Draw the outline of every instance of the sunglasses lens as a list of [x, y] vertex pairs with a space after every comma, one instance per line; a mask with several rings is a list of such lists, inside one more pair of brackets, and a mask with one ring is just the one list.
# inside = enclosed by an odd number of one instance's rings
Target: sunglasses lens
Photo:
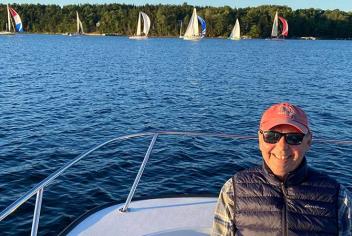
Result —
[[297, 145], [301, 144], [303, 139], [305, 135], [300, 133], [296, 133], [298, 134], [286, 134], [286, 142], [291, 145]]
[[273, 144], [278, 142], [281, 137], [281, 134], [277, 132], [271, 131], [266, 131], [264, 132], [263, 133], [264, 141], [268, 143], [269, 143]]

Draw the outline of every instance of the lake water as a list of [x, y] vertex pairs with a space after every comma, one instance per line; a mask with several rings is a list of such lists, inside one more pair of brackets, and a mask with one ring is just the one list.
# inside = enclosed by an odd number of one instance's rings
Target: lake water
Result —
[[[124, 37], [76, 37], [41, 35], [17, 35], [13, 37], [0, 37], [1, 52], [0, 63], [0, 206], [2, 210], [41, 180], [81, 153], [109, 139], [126, 134], [157, 130], [220, 132], [243, 135], [256, 135], [262, 111], [273, 103], [288, 101], [298, 105], [308, 113], [315, 139], [351, 140], [352, 124], [352, 65], [352, 41], [304, 41], [288, 40], [284, 41], [250, 40], [232, 41], [220, 39], [207, 39], [197, 42], [191, 42], [178, 39], [150, 39], [143, 41], [131, 41]], [[198, 193], [217, 194], [224, 182], [238, 170], [262, 163], [256, 140], [237, 141], [190, 138], [165, 138], [157, 145], [136, 193], [136, 197], [153, 197], [167, 194]], [[121, 145], [112, 145], [79, 163], [45, 190], [38, 235], [55, 235], [76, 218], [91, 209], [107, 203], [124, 201], [149, 143], [149, 138]], [[308, 161], [311, 165], [332, 175], [348, 187], [352, 187], [351, 144], [321, 143], [315, 142], [307, 155]], [[30, 231], [34, 199], [0, 223], [1, 235], [28, 235]]]

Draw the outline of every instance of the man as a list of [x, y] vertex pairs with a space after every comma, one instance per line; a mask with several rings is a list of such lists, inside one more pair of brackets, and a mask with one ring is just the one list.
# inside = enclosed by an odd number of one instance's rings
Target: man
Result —
[[321, 236], [330, 235], [352, 235], [351, 223], [351, 197], [348, 191], [334, 180], [326, 175], [308, 167], [305, 154], [311, 146], [312, 134], [308, 124], [308, 118], [302, 109], [289, 103], [280, 103], [272, 106], [265, 111], [262, 116], [258, 133], [260, 150], [263, 158], [263, 166], [241, 171], [236, 174], [224, 184], [219, 196], [214, 218], [212, 236], [227, 236], [240, 235], [249, 236], [254, 235], [258, 236], [293, 235]]

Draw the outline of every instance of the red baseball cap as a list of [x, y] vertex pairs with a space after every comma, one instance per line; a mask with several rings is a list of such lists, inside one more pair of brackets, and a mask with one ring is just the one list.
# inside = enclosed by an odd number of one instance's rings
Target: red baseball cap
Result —
[[290, 125], [300, 130], [302, 133], [307, 134], [309, 130], [308, 119], [304, 111], [298, 107], [289, 103], [285, 102], [285, 103], [274, 104], [265, 111], [262, 116], [260, 123], [260, 130], [269, 130], [276, 126], [285, 124]]

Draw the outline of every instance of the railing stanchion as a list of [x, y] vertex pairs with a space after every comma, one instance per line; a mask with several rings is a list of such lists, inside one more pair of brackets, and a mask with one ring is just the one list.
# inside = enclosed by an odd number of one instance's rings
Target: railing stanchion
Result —
[[144, 158], [137, 175], [132, 186], [129, 194], [125, 203], [124, 207], [121, 209], [119, 210], [122, 212], [126, 212], [135, 192], [136, 189], [142, 175], [147, 162], [148, 162], [151, 152], [158, 136], [158, 134], [154, 134], [151, 142], [146, 153]]
[[40, 188], [37, 193], [35, 207], [34, 212], [32, 225], [31, 236], [35, 236], [37, 235], [39, 222], [41, 208], [42, 202], [43, 192], [43, 188]]

